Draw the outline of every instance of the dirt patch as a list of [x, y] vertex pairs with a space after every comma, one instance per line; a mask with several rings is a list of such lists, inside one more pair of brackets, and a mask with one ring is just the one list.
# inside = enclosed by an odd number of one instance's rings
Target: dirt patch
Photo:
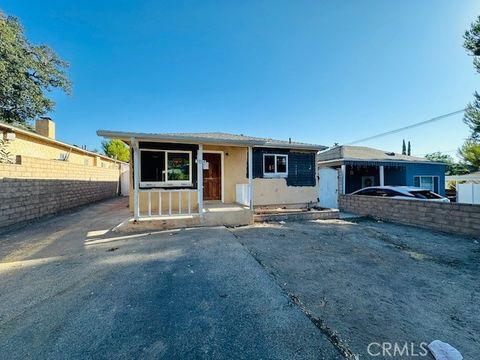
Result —
[[362, 220], [355, 223], [338, 220], [306, 222], [287, 222], [283, 224], [260, 224], [256, 226], [231, 230], [263, 267], [267, 270], [290, 297], [330, 339], [338, 348], [346, 350], [345, 356], [357, 354], [362, 358], [370, 358], [366, 348], [371, 342], [412, 343], [417, 347], [422, 343], [437, 339], [448, 342], [461, 351], [464, 358], [475, 358], [480, 344], [478, 337], [480, 330], [480, 284], [478, 280], [480, 273], [480, 245], [471, 238], [448, 235], [418, 228], [368, 220]]

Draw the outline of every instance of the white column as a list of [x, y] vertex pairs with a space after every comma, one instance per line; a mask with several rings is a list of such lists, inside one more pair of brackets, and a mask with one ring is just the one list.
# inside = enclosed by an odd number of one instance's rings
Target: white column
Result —
[[133, 170], [134, 184], [134, 221], [138, 221], [140, 213], [139, 208], [139, 182], [140, 182], [139, 178], [140, 174], [139, 153], [139, 149], [137, 140], [133, 136], [131, 139], [131, 146], [133, 150], [133, 158], [134, 166]]
[[384, 167], [383, 165], [379, 167], [379, 174], [380, 186], [384, 186]]
[[250, 209], [254, 210], [253, 209], [253, 173], [252, 175], [253, 169], [253, 163], [252, 148], [250, 145], [248, 148], [248, 179], [249, 197]]
[[198, 200], [198, 204], [199, 212], [200, 216], [203, 216], [203, 145], [199, 143], [199, 148], [197, 154], [197, 180]]
[[342, 194], [345, 194], [346, 188], [346, 165], [341, 165], [341, 170], [342, 184], [342, 188], [341, 190]]

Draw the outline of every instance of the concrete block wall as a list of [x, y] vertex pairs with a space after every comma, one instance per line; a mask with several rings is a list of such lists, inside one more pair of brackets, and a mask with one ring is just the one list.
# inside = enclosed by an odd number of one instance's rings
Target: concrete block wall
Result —
[[41, 159], [23, 156], [17, 156], [15, 164], [0, 164], [0, 227], [8, 226], [20, 222], [37, 218], [46, 215], [57, 213], [63, 210], [115, 196], [118, 192], [119, 168], [104, 168], [77, 164], [64, 161]]
[[352, 195], [339, 195], [339, 206], [340, 210], [366, 216], [370, 216], [381, 219], [404, 224], [417, 226], [452, 233], [480, 237], [480, 205], [476, 205], [452, 203], [443, 203], [422, 201], [406, 200], [368, 196]]

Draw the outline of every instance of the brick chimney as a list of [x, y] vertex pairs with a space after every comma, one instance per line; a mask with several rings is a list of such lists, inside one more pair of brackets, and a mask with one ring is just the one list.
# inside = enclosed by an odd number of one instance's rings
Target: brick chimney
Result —
[[35, 123], [35, 132], [43, 136], [53, 139], [55, 139], [55, 123], [51, 118], [47, 117], [42, 117], [38, 119], [37, 119]]

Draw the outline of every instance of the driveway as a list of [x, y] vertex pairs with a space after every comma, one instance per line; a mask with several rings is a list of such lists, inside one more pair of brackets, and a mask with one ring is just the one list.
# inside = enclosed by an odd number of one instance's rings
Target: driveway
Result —
[[[412, 348], [416, 355], [422, 353], [421, 343], [438, 339], [449, 343], [459, 350], [466, 359], [478, 359], [480, 346], [480, 249], [479, 240], [410, 227], [367, 220], [352, 222], [333, 220], [332, 221], [272, 223], [232, 230], [239, 240], [284, 290], [339, 347], [352, 354], [359, 354], [361, 359], [398, 359], [417, 358], [434, 359], [429, 355], [424, 357], [412, 356]], [[410, 354], [401, 356], [388, 356], [379, 345], [374, 344], [368, 354], [368, 347], [370, 343], [408, 345]]]
[[38, 358], [170, 358], [309, 359], [341, 359], [338, 351], [327, 338], [291, 300], [262, 267], [237, 240], [232, 232], [224, 228], [203, 228], [122, 236], [108, 231], [127, 216], [126, 199], [114, 199], [35, 223], [23, 229], [0, 235], [0, 304], [0, 351], [2, 358], [15, 359]]

